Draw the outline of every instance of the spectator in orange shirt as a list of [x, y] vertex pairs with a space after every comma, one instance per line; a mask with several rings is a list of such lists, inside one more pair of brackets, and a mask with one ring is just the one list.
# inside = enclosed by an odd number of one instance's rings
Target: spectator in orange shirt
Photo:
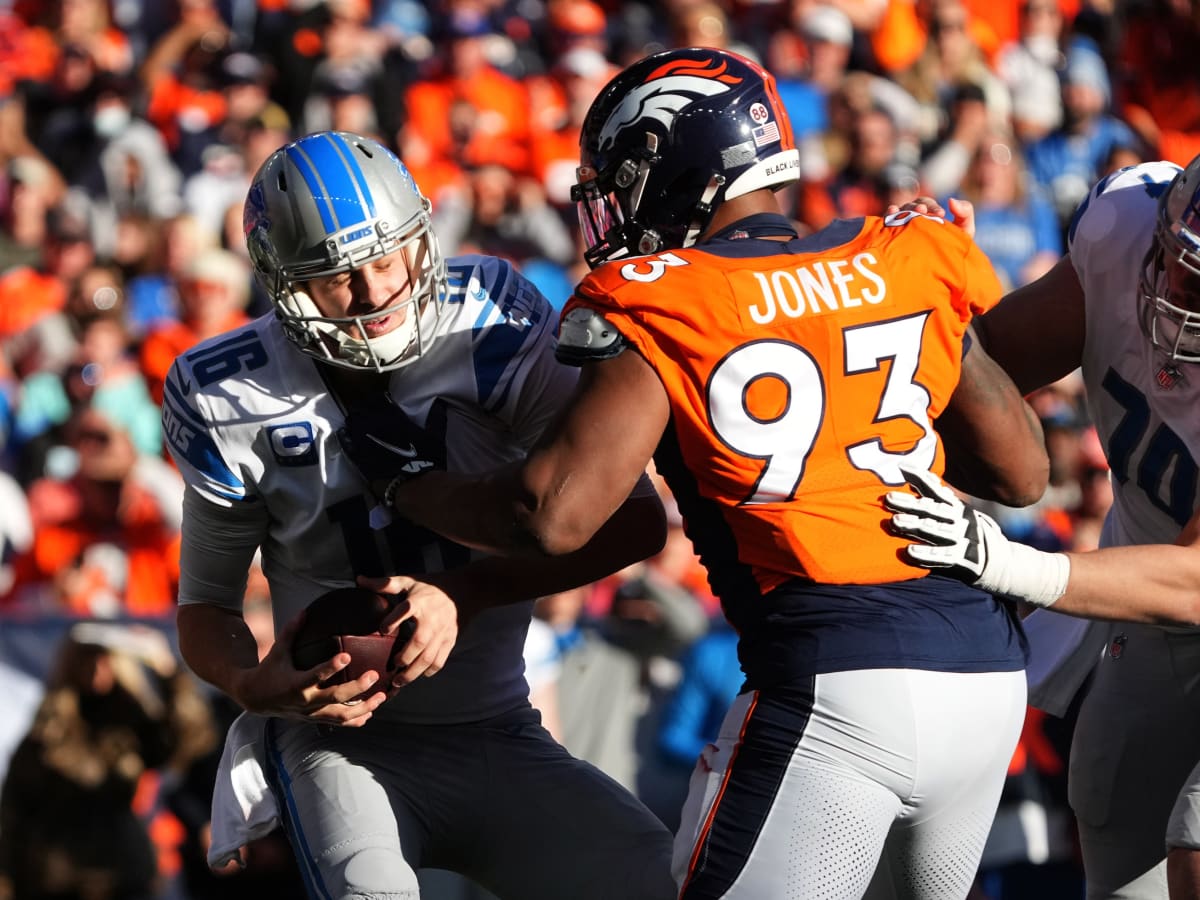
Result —
[[0, 275], [0, 345], [26, 332], [41, 319], [64, 308], [69, 288], [94, 260], [95, 254], [89, 239], [87, 223], [67, 211], [57, 208], [47, 214], [48, 227], [42, 263], [38, 265], [18, 265]]
[[[178, 477], [165, 464], [138, 454], [128, 432], [110, 415], [93, 406], [85, 406], [67, 424], [69, 454], [62, 454], [63, 472], [34, 481], [28, 493], [34, 532], [32, 547], [14, 560], [15, 584], [3, 601], [8, 605], [97, 617], [120, 615], [165, 616], [173, 609], [178, 573], [179, 508], [183, 492]], [[73, 459], [76, 471], [68, 470]]]
[[150, 330], [143, 340], [140, 353], [141, 368], [155, 402], [161, 406], [163, 399], [163, 387], [168, 370], [176, 357], [200, 341], [240, 326], [250, 320], [245, 312], [251, 290], [251, 278], [248, 267], [241, 257], [227, 250], [213, 248], [199, 254], [189, 263], [179, 284], [181, 308], [180, 321], [162, 323]]
[[200, 169], [202, 149], [215, 139], [227, 113], [226, 99], [222, 91], [221, 63], [229, 40], [229, 31], [212, 3], [188, 4], [178, 23], [154, 44], [141, 68], [140, 76], [148, 97], [146, 117], [162, 134], [175, 161], [186, 176]]
[[574, 217], [574, 205], [570, 198], [570, 188], [576, 181], [576, 172], [579, 162], [579, 140], [582, 123], [588, 109], [599, 91], [615, 73], [615, 68], [598, 50], [581, 45], [570, 50], [560, 57], [547, 75], [537, 80], [537, 93], [531, 88], [533, 119], [532, 163], [534, 176], [544, 185], [549, 202], [561, 211]]
[[404, 95], [408, 118], [400, 140], [400, 154], [414, 177], [436, 204], [438, 188], [455, 179], [454, 168], [495, 163], [517, 173], [527, 173], [530, 161], [529, 103], [525, 85], [497, 69], [487, 58], [488, 42], [494, 31], [484, 12], [464, 6], [452, 11], [448, 17], [442, 52], [433, 55], [439, 68], [410, 86]]

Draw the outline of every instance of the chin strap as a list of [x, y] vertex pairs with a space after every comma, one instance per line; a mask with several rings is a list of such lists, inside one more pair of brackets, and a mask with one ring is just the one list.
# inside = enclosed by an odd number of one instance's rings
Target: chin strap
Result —
[[726, 182], [724, 176], [714, 173], [711, 177], [704, 191], [694, 207], [694, 214], [681, 246], [684, 248], [692, 246], [701, 233], [711, 220], [713, 212], [712, 202], [716, 195]]

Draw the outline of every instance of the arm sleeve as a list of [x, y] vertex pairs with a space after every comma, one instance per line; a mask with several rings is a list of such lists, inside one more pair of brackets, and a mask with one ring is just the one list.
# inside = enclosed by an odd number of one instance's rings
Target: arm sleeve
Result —
[[266, 533], [267, 519], [264, 504], [237, 504], [222, 506], [205, 499], [195, 488], [187, 487], [184, 496], [180, 568], [179, 604], [209, 603], [237, 611], [241, 610], [249, 569], [255, 553]]

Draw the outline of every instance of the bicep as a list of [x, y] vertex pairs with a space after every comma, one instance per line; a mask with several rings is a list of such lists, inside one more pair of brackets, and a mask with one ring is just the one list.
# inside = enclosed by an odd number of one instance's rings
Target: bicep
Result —
[[974, 341], [964, 357], [959, 382], [936, 426], [946, 446], [947, 480], [968, 493], [1014, 506], [1024, 506], [1036, 501], [1044, 490], [1048, 479], [1049, 465], [1040, 424], [1013, 382], [978, 342]]
[[989, 312], [974, 321], [975, 331], [991, 357], [1013, 380], [1024, 395], [1052, 383], [1069, 374], [1081, 365], [1086, 328], [1083, 290], [1069, 257], [1064, 255], [1052, 269], [1035, 281], [1011, 292]]
[[668, 423], [670, 413], [667, 393], [650, 364], [633, 350], [627, 350], [613, 359], [585, 364], [577, 389], [556, 424], [532, 450], [521, 473], [522, 486], [531, 500], [530, 529], [542, 536], [544, 544], [577, 543], [581, 535], [592, 535], [627, 498], [648, 464]]

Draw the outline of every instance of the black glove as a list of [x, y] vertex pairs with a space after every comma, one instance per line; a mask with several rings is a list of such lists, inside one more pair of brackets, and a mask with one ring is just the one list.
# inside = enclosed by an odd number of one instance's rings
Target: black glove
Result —
[[382, 494], [388, 485], [399, 477], [403, 481], [436, 468], [445, 468], [445, 445], [411, 420], [392, 400], [387, 392], [374, 393], [348, 409], [344, 426], [338, 432], [339, 442], [350, 459], [378, 493]]

